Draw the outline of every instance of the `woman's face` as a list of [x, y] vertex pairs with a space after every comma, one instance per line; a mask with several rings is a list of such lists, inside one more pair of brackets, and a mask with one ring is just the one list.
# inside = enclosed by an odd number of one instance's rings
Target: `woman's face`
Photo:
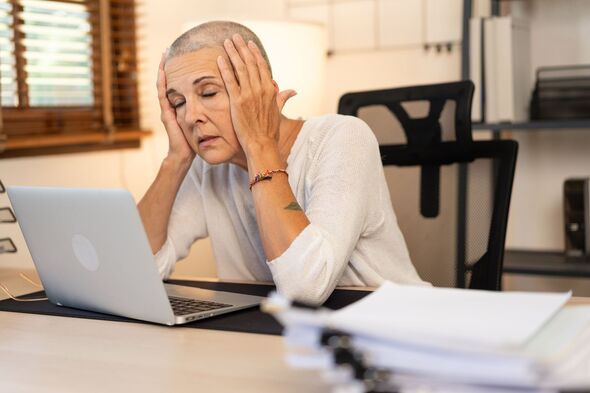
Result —
[[176, 112], [177, 121], [191, 147], [202, 159], [211, 164], [217, 164], [225, 162], [239, 162], [244, 154], [236, 136], [231, 119], [229, 98], [219, 70], [217, 64], [217, 57], [225, 54], [222, 48], [204, 48], [197, 51], [172, 58], [166, 62], [165, 67], [168, 100]]

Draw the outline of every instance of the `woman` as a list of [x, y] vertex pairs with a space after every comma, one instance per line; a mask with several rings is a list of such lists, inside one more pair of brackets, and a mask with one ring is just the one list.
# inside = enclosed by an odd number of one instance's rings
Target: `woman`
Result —
[[285, 118], [280, 112], [286, 101], [296, 94], [291, 90], [280, 92], [272, 77], [270, 65], [261, 43], [254, 33], [245, 27], [234, 22], [210, 22], [193, 28], [178, 38], [163, 57], [160, 66], [157, 85], [162, 119], [169, 137], [169, 151], [155, 180], [139, 204], [140, 213], [161, 273], [164, 277], [172, 272], [175, 262], [188, 254], [192, 242], [210, 236], [220, 278], [274, 281], [279, 291], [289, 297], [312, 303], [323, 303], [337, 285], [377, 286], [386, 279], [401, 283], [423, 284], [412, 265], [392, 208], [375, 137], [367, 125], [357, 118], [337, 115], [328, 115], [303, 121]]

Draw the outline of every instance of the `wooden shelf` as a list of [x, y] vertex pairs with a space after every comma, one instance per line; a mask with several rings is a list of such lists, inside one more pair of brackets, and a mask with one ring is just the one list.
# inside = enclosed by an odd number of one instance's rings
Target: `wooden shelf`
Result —
[[537, 275], [567, 277], [590, 278], [590, 257], [579, 257], [581, 258], [566, 257], [564, 253], [560, 251], [540, 251], [518, 250], [506, 250], [504, 260], [503, 273], [518, 274]]
[[0, 140], [0, 159], [9, 158], [45, 155], [75, 153], [121, 149], [139, 147], [141, 139], [152, 136], [152, 132], [148, 130], [119, 130], [110, 134], [105, 132], [93, 132], [73, 134], [35, 135], [11, 136]]

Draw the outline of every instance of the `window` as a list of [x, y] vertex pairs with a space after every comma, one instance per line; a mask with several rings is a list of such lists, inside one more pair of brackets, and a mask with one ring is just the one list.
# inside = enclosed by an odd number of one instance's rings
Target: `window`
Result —
[[135, 0], [0, 0], [0, 57], [1, 121], [0, 157], [7, 157], [136, 145], [143, 134], [139, 129], [139, 114], [136, 77], [137, 73], [135, 18]]

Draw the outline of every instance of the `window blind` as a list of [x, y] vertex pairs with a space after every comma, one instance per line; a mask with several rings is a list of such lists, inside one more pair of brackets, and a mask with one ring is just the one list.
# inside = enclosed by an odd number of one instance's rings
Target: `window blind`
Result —
[[94, 102], [93, 91], [93, 68], [92, 61], [93, 53], [90, 18], [90, 13], [84, 3], [69, 3], [40, 0], [21, 0], [22, 10], [18, 16], [22, 21], [20, 28], [24, 36], [23, 40], [26, 83], [28, 90], [28, 105], [32, 107], [55, 106], [92, 106]]
[[135, 0], [115, 0], [110, 2], [110, 23], [112, 50], [112, 84], [113, 88], [112, 99], [113, 114], [115, 127], [132, 128], [139, 128], [139, 114], [137, 75], [137, 24]]
[[[34, 146], [35, 136], [46, 143], [48, 136], [57, 137], [65, 134], [69, 145], [76, 142], [75, 135], [103, 133], [113, 140], [113, 133], [139, 129], [139, 117], [137, 79], [135, 0], [0, 0], [0, 60], [2, 119], [2, 129], [9, 147], [11, 141], [26, 141], [26, 146]], [[97, 140], [86, 137], [79, 141]]]
[[12, 10], [12, 4], [6, 0], [0, 0], [0, 89], [1, 93], [0, 100], [2, 106], [13, 107], [18, 104], [17, 95], [17, 90], [16, 71], [14, 53], [14, 35], [11, 27], [13, 23]]

